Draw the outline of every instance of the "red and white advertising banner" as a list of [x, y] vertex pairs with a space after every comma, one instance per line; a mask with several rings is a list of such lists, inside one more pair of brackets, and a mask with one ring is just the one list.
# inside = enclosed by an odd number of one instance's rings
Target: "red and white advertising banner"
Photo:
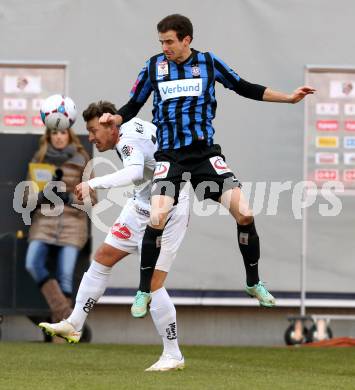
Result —
[[37, 64], [15, 63], [0, 63], [0, 133], [44, 133], [44, 127], [39, 113], [41, 102], [49, 96], [58, 93], [65, 94], [66, 90], [66, 64]]
[[305, 156], [304, 179], [314, 181], [320, 189], [326, 181], [341, 181], [346, 189], [355, 189], [355, 68], [347, 67], [340, 67], [311, 66], [306, 67], [305, 76], [306, 85], [314, 87], [317, 91], [314, 95], [305, 98]]

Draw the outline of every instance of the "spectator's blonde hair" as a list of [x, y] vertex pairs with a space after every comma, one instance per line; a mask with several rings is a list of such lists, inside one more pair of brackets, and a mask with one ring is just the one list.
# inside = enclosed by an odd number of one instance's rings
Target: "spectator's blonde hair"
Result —
[[[37, 153], [36, 154], [36, 158], [37, 162], [41, 163], [44, 159], [48, 149], [48, 144], [51, 144], [50, 140], [51, 130], [47, 128], [45, 132], [41, 137], [39, 141], [39, 149]], [[84, 147], [81, 143], [78, 137], [71, 128], [69, 128], [65, 130], [67, 130], [69, 135], [69, 143], [67, 144], [73, 144], [76, 146], [77, 152], [82, 154], [87, 162], [90, 158]]]

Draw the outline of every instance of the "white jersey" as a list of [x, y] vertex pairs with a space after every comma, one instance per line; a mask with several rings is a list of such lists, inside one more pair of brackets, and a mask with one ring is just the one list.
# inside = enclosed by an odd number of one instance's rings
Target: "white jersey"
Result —
[[[156, 163], [154, 155], [157, 149], [156, 136], [155, 138], [156, 127], [151, 123], [142, 120], [138, 118], [134, 118], [120, 127], [120, 138], [116, 148], [117, 152], [123, 163], [124, 169], [108, 175], [93, 178], [88, 181], [89, 186], [94, 189], [97, 188], [111, 188], [131, 184], [137, 167], [140, 174], [135, 176], [141, 178], [133, 182], [134, 186], [134, 195], [133, 200], [136, 206], [142, 213], [149, 214], [150, 210], [150, 200], [152, 184], [152, 180]], [[181, 200], [188, 200], [188, 186], [185, 185], [179, 196], [179, 204]]]
[[156, 127], [151, 123], [138, 118], [134, 118], [120, 126], [120, 139], [116, 147], [118, 153], [123, 163], [124, 167], [135, 165], [139, 165], [144, 166], [143, 180], [134, 183], [134, 202], [140, 207], [150, 210], [150, 199], [153, 175], [156, 163], [154, 158], [154, 154], [157, 150], [156, 135]]

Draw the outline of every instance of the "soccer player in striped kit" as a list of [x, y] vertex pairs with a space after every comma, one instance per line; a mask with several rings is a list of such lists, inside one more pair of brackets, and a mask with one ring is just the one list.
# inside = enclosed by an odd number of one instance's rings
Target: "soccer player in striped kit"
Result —
[[158, 23], [157, 28], [162, 51], [148, 60], [139, 75], [132, 89], [128, 103], [119, 109], [117, 115], [105, 114], [100, 118], [101, 123], [112, 122], [119, 125], [133, 118], [145, 103], [149, 96], [153, 91], [153, 122], [157, 127], [158, 150], [155, 155], [157, 163], [154, 175], [154, 183], [151, 202], [152, 206], [150, 222], [146, 229], [142, 244], [141, 282], [132, 311], [145, 315], [146, 305], [150, 298], [150, 281], [153, 270], [145, 267], [154, 267], [160, 253], [160, 249], [157, 243], [162, 235], [169, 210], [176, 203], [180, 188], [184, 181], [183, 173], [187, 172], [191, 174], [191, 183], [199, 200], [210, 198], [226, 207], [237, 223], [237, 239], [246, 269], [246, 293], [258, 299], [261, 306], [272, 307], [276, 304], [274, 298], [259, 279], [258, 264], [260, 255], [259, 240], [252, 213], [243, 197], [240, 183], [225, 162], [220, 146], [213, 143], [214, 129], [212, 124], [216, 111], [215, 82], [219, 82], [229, 89], [246, 98], [262, 101], [285, 103], [297, 103], [307, 95], [316, 92], [312, 87], [304, 86], [298, 88], [290, 94], [276, 91], [264, 86], [251, 83], [243, 79], [223, 61], [211, 52], [200, 52], [189, 47], [194, 36], [192, 22], [185, 16], [174, 14], [166, 17]]

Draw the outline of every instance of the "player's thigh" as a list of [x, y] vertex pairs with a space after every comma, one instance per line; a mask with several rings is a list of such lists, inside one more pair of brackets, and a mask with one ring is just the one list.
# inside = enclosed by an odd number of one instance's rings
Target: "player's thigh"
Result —
[[[142, 241], [143, 231], [141, 220], [141, 216], [137, 212], [133, 201], [128, 201], [117, 220], [111, 228], [106, 237], [104, 243], [117, 250], [116, 254], [123, 252], [130, 254], [137, 251], [139, 243]], [[145, 225], [148, 221], [148, 217], [145, 217]], [[110, 253], [114, 254], [115, 252], [113, 251]]]
[[176, 257], [179, 248], [182, 242], [186, 232], [189, 220], [189, 204], [188, 199], [180, 202], [173, 208], [169, 214], [167, 223], [163, 233], [160, 254], [156, 264], [156, 269], [168, 273]]
[[237, 187], [224, 192], [219, 199], [219, 201], [224, 207], [228, 209], [230, 213], [235, 219], [239, 224], [243, 225], [251, 223], [253, 219], [252, 211], [250, 209], [247, 201], [240, 187]]

